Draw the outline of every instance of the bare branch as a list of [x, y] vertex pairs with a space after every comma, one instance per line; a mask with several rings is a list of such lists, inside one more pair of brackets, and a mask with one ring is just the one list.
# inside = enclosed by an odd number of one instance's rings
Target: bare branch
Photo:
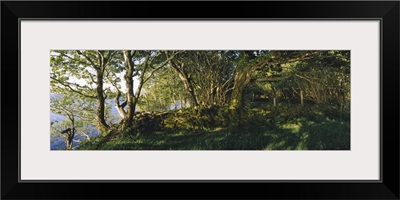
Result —
[[85, 133], [86, 132], [80, 129], [77, 129], [79, 134], [80, 134], [86, 137], [87, 140], [90, 141], [90, 136]]
[[313, 82], [309, 79], [303, 76], [296, 74], [295, 75], [295, 76], [305, 80], [313, 84], [315, 83]]

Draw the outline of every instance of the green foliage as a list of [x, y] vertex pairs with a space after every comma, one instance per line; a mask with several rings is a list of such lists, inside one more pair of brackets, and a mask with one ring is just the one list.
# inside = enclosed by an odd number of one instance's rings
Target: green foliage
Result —
[[212, 108], [201, 107], [194, 109], [183, 109], [173, 113], [167, 116], [163, 121], [163, 125], [165, 129], [180, 129], [200, 131], [204, 130], [208, 130], [214, 127], [227, 127], [229, 124], [229, 112], [228, 108], [210, 107]]
[[181, 107], [185, 106], [183, 102], [187, 102], [188, 97], [180, 80], [177, 74], [170, 68], [164, 68], [156, 72], [154, 76], [149, 79], [144, 85], [142, 95], [138, 104], [141, 110], [152, 111], [166, 111], [172, 109], [177, 109]]
[[[144, 50], [105, 51], [101, 50], [67, 51], [58, 50], [50, 52], [51, 74], [51, 92], [61, 94], [65, 97], [52, 103], [52, 111], [67, 116], [70, 122], [52, 123], [54, 131], [71, 125], [82, 128], [89, 124], [96, 124], [93, 119], [105, 135], [80, 144], [81, 149], [216, 149], [349, 149], [350, 98], [350, 51], [283, 51], [251, 50], [187, 51]], [[111, 106], [105, 103], [105, 99], [114, 99], [124, 121], [119, 122], [120, 118], [110, 115]], [[133, 123], [125, 123], [129, 113], [135, 113], [136, 105], [146, 112], [134, 114]]]
[[[266, 106], [262, 109], [256, 109], [248, 110], [243, 118], [246, 122], [241, 126], [237, 126], [232, 129], [215, 122], [227, 117], [229, 111], [222, 108], [202, 109], [192, 109], [182, 110], [170, 113], [168, 118], [164, 121], [165, 125], [164, 129], [151, 132], [141, 132], [136, 130], [132, 130], [128, 133], [122, 134], [114, 134], [121, 136], [108, 139], [102, 138], [80, 146], [79, 149], [84, 150], [89, 149], [112, 150], [350, 150], [350, 123], [349, 119], [333, 118], [326, 116], [327, 110], [326, 111], [316, 107], [288, 106], [280, 108]], [[177, 120], [179, 122], [173, 127], [171, 127]]]

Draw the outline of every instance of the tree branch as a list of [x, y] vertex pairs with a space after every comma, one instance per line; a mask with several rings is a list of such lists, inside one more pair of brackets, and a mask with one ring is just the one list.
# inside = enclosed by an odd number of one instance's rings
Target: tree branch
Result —
[[120, 100], [121, 93], [118, 89], [117, 87], [117, 95], [115, 99], [115, 107], [116, 107], [119, 114], [122, 119], [124, 119], [126, 115], [126, 110], [125, 112], [124, 108], [127, 104], [127, 100], [125, 100], [121, 105], [119, 102], [119, 98]]
[[97, 69], [99, 68], [93, 61], [92, 59], [83, 53], [78, 50], [76, 50], [77, 53], [82, 56], [91, 63], [94, 68]]
[[53, 80], [54, 80], [60, 84], [70, 89], [70, 91], [71, 91], [78, 94], [88, 98], [92, 98], [95, 99], [96, 97], [97, 96], [93, 96], [85, 94], [71, 87], [69, 84], [72, 84], [70, 83], [67, 84], [53, 77], [50, 78]]
[[295, 74], [295, 76], [305, 80], [313, 84], [315, 83], [313, 82], [309, 79], [303, 76], [301, 76], [297, 74]]
[[253, 79], [250, 81], [255, 82], [274, 82], [284, 80], [292, 76], [290, 75], [286, 75], [288, 76], [274, 77], [269, 77], [259, 78]]
[[154, 73], [163, 67], [175, 57], [179, 52], [176, 52], [176, 53], [172, 55], [164, 61], [155, 67], [148, 77], [143, 80], [143, 83], [147, 82], [152, 76]]

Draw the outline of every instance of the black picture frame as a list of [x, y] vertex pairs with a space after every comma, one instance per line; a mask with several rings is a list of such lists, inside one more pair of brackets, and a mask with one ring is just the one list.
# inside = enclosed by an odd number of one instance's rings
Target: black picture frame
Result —
[[[259, 1], [249, 2], [235, 1], [203, 2], [176, 1], [172, 2], [162, 1], [157, 2], [153, 1], [142, 2], [136, 1], [69, 1], [1, 1], [1, 92], [2, 96], [1, 133], [1, 199], [183, 199], [202, 199], [206, 198], [231, 199], [248, 199], [252, 198], [265, 199], [399, 199], [399, 60], [399, 1]], [[223, 19], [330, 19], [342, 20], [355, 19], [377, 19], [381, 20], [381, 105], [381, 181], [375, 182], [366, 181], [348, 182], [298, 181], [294, 182], [280, 181], [165, 181], [121, 182], [71, 181], [49, 182], [19, 182], [19, 153], [20, 109], [19, 40], [19, 23], [21, 18], [26, 19], [171, 19], [200, 19], [204, 20]]]

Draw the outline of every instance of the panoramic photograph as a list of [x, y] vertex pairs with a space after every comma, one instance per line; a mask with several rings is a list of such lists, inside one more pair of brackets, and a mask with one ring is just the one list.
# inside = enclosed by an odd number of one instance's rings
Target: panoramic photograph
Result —
[[350, 50], [92, 50], [50, 50], [50, 150], [248, 150], [350, 150]]

